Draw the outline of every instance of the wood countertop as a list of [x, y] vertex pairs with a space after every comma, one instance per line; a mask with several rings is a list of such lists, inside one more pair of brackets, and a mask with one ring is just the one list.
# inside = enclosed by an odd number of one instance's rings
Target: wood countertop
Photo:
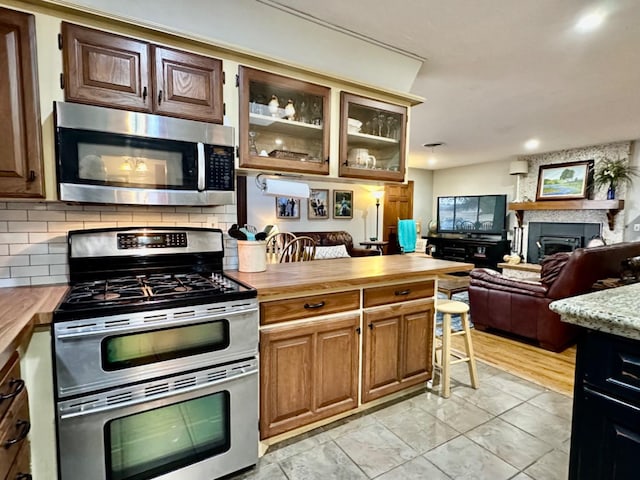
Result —
[[228, 276], [257, 288], [259, 300], [263, 300], [273, 297], [347, 288], [365, 286], [387, 282], [415, 281], [429, 276], [448, 273], [469, 271], [474, 268], [473, 264], [436, 259], [424, 254], [409, 254], [405, 255], [389, 255], [318, 260], [307, 262], [269, 264], [266, 271], [251, 273], [235, 271], [224, 271]]
[[9, 356], [25, 339], [29, 338], [34, 326], [41, 325], [49, 325], [52, 320], [52, 314], [68, 289], [68, 285], [50, 285], [46, 286], [0, 288], [0, 366], [8, 360]]

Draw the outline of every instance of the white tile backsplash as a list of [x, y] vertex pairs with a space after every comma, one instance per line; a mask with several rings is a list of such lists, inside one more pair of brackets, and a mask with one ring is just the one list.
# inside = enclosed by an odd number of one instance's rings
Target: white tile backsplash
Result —
[[68, 282], [67, 243], [67, 231], [72, 230], [132, 226], [167, 226], [219, 228], [225, 233], [225, 250], [224, 268], [237, 268], [237, 256], [236, 241], [227, 237], [226, 232], [236, 220], [236, 205], [205, 207], [110, 206], [70, 204], [59, 202], [0, 202], [0, 287], [55, 284]]

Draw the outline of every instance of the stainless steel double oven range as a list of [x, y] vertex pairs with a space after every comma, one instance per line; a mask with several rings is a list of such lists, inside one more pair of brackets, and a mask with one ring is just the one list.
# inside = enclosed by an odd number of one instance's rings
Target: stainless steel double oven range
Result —
[[54, 314], [53, 335], [59, 475], [61, 480], [178, 480], [210, 480], [255, 464], [258, 457], [258, 316], [256, 291], [225, 276], [222, 269], [224, 253], [222, 231], [215, 229], [158, 227], [71, 231], [68, 236], [71, 289]]

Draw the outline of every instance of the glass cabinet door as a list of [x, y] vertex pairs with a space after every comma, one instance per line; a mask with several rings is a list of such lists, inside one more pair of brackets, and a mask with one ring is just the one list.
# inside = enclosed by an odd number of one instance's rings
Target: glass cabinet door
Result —
[[341, 92], [340, 135], [340, 157], [339, 176], [344, 177], [389, 181], [403, 181], [405, 173], [405, 155], [407, 112], [407, 107], [392, 104], [352, 94]]
[[282, 76], [241, 66], [239, 70], [240, 128], [240, 167], [329, 175], [329, 88]]

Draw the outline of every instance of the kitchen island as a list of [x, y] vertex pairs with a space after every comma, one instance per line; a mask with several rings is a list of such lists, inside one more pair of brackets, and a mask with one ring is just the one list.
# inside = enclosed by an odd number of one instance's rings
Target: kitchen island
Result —
[[272, 443], [371, 407], [423, 386], [432, 375], [434, 306], [438, 275], [472, 270], [473, 264], [440, 260], [422, 254], [347, 258], [267, 265], [267, 271], [250, 273], [227, 271], [228, 276], [257, 288], [260, 305], [260, 369], [261, 373], [260, 426], [261, 440]]
[[560, 314], [563, 321], [584, 327], [586, 331], [579, 341], [577, 350], [570, 460], [569, 480], [633, 479], [638, 478], [638, 458], [640, 454], [640, 283], [629, 285], [556, 301], [550, 304], [550, 309]]

